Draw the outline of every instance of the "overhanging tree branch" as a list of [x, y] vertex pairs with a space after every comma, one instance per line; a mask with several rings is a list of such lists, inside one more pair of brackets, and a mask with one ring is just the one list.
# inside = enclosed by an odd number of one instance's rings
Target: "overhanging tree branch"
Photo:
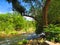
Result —
[[11, 1], [12, 5], [14, 11], [15, 10], [22, 14], [23, 13], [25, 12], [25, 8], [22, 6], [18, 0], [6, 0], [10, 3]]
[[30, 17], [34, 19], [35, 20], [37, 20], [36, 17], [29, 15], [23, 14], [25, 15], [21, 15], [23, 16]]
[[35, 17], [27, 15], [21, 15], [24, 16], [34, 18], [35, 18]]

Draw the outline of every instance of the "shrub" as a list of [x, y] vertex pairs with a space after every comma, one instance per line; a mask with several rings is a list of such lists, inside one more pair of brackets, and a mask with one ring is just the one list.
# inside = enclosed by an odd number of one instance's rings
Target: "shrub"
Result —
[[46, 27], [44, 30], [46, 34], [46, 39], [51, 41], [52, 40], [56, 42], [60, 42], [60, 27], [59, 27], [56, 25], [50, 24], [47, 29]]
[[24, 39], [22, 41], [18, 42], [19, 45], [23, 45], [28, 43], [28, 40]]
[[23, 29], [25, 21], [23, 17], [19, 14], [20, 15], [14, 15], [10, 14], [12, 15], [6, 14], [1, 14], [0, 17], [0, 31], [4, 31], [8, 32], [6, 31], [18, 30], [19, 28], [19, 30]]

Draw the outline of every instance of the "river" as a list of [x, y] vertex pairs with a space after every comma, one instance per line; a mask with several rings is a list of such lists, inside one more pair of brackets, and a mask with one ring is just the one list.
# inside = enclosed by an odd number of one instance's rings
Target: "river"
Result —
[[13, 44], [18, 42], [24, 39], [28, 40], [33, 39], [40, 37], [41, 36], [38, 36], [42, 34], [36, 35], [35, 33], [32, 33], [28, 34], [24, 34], [17, 36], [10, 38], [7, 37], [1, 40], [0, 41], [0, 45], [13, 45]]

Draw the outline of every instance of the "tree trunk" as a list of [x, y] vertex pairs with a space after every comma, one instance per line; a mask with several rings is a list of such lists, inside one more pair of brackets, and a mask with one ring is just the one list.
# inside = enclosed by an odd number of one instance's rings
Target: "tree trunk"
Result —
[[36, 32], [35, 30], [36, 34], [39, 34], [43, 32], [43, 24], [41, 22], [37, 21], [36, 26]]
[[46, 0], [45, 5], [42, 10], [43, 19], [43, 23], [44, 27], [47, 27], [48, 25], [48, 18], [47, 20], [48, 14], [48, 8], [51, 1], [52, 0]]
[[[36, 34], [39, 34], [44, 31], [44, 26], [46, 28], [48, 25], [48, 18], [47, 20], [48, 12], [48, 8], [51, 0], [46, 0], [45, 5], [42, 10], [42, 18], [40, 22], [40, 18], [38, 22], [37, 20], [36, 29]], [[38, 19], [38, 18], [37, 17], [37, 19]]]

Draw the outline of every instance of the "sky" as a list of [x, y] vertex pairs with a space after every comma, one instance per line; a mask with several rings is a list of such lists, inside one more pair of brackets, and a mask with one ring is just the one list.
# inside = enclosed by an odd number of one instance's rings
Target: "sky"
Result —
[[12, 12], [12, 4], [10, 2], [10, 5], [7, 1], [6, 3], [6, 0], [0, 0], [0, 13]]
[[[6, 0], [0, 0], [0, 13], [12, 12], [13, 12], [12, 9], [12, 4], [7, 2]], [[20, 0], [22, 5], [26, 7], [26, 10], [29, 10], [29, 6], [27, 4], [22, 2], [22, 0]], [[40, 1], [41, 1], [42, 0], [40, 0]]]
[[[12, 12], [13, 12], [12, 9], [12, 4], [7, 2], [6, 0], [0, 0], [0, 13]], [[26, 7], [27, 7], [27, 11], [28, 10], [28, 6], [26, 5], [22, 2], [21, 4]]]

